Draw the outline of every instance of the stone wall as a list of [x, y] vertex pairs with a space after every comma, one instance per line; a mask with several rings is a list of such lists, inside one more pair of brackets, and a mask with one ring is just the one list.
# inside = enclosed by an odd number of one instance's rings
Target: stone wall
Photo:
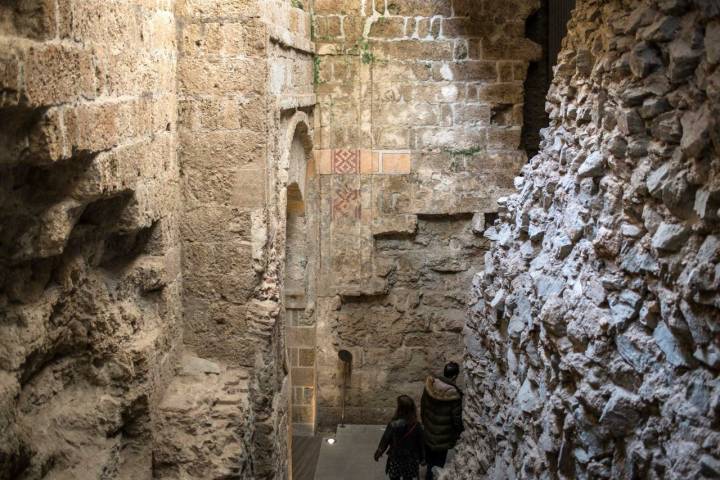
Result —
[[261, 281], [265, 265], [266, 193], [268, 120], [266, 110], [268, 33], [254, 2], [183, 1], [178, 4], [179, 41], [178, 74], [179, 115], [179, 154], [183, 184], [183, 217], [182, 226], [183, 248], [185, 345], [197, 355], [229, 364], [252, 367], [255, 361], [255, 349], [259, 346], [248, 310], [253, 309], [257, 300], [256, 290]]
[[538, 58], [540, 47], [524, 38], [525, 20], [538, 2], [509, 1], [319, 0], [315, 2], [314, 31], [318, 54], [315, 71], [318, 108], [315, 139], [316, 163], [320, 179], [321, 255], [317, 308], [318, 423], [332, 427], [339, 421], [342, 378], [338, 350], [347, 348], [354, 356], [349, 392], [347, 417], [349, 422], [385, 422], [400, 392], [419, 396], [425, 375], [439, 371], [447, 360], [458, 360], [469, 284], [489, 245], [481, 235], [486, 215], [496, 210], [496, 199], [510, 192], [513, 178], [527, 159], [519, 149], [523, 107], [523, 84], [529, 59]]
[[[294, 2], [206, 0], [117, 0], [101, 2], [29, 0], [0, 2], [0, 336], [0, 478], [38, 478], [44, 474], [87, 478], [287, 478], [288, 430], [291, 390], [281, 311], [285, 244], [286, 188], [310, 159], [314, 97], [310, 14]], [[289, 155], [296, 130], [303, 143], [301, 155]]]
[[152, 469], [151, 436], [160, 395], [170, 376], [181, 334], [180, 281], [180, 251], [178, 231], [179, 171], [176, 155], [176, 52], [174, 2], [137, 0], [103, 2], [102, 8], [92, 2], [72, 0], [46, 1], [0, 1], [0, 478], [149, 478]]
[[[237, 434], [228, 440], [239, 453], [227, 459], [231, 464], [247, 463], [247, 469], [234, 473], [259, 478], [284, 478], [287, 474], [287, 439], [290, 392], [281, 310], [285, 250], [287, 189], [290, 176], [290, 152], [295, 129], [301, 122], [310, 148], [313, 99], [310, 14], [285, 2], [186, 1], [178, 7], [179, 36], [181, 40], [178, 70], [180, 140], [179, 153], [183, 182], [183, 246], [185, 346], [191, 353], [241, 375], [249, 375], [247, 419], [234, 427]], [[225, 474], [225, 470], [207, 470], [205, 476]], [[230, 423], [239, 411], [222, 413]]]
[[716, 478], [720, 473], [720, 296], [720, 230], [719, 226], [720, 174], [720, 3], [709, 1], [654, 0], [642, 1], [578, 1], [548, 98], [551, 126], [544, 131], [541, 151], [524, 169], [515, 194], [502, 202], [502, 219], [485, 233], [495, 243], [474, 283], [475, 302], [466, 327], [466, 378], [465, 417], [467, 428], [458, 456], [446, 478]]

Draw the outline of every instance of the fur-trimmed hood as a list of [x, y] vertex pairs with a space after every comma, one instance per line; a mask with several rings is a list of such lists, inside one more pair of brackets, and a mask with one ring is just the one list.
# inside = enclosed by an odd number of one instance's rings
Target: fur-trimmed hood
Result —
[[425, 382], [425, 389], [428, 395], [436, 400], [445, 401], [455, 401], [461, 399], [461, 391], [449, 380], [444, 378], [440, 378], [432, 376], [428, 376]]

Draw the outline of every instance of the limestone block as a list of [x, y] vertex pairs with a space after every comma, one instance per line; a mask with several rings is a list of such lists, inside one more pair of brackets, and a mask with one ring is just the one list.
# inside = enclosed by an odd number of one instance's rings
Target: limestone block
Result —
[[704, 38], [705, 46], [705, 52], [707, 60], [711, 64], [716, 64], [720, 62], [720, 39], [720, 22], [716, 21], [709, 23], [706, 28], [705, 39]]
[[61, 0], [61, 6], [59, 10], [61, 17], [61, 36], [66, 36], [75, 41], [83, 43], [89, 42], [108, 45], [114, 45], [120, 47], [140, 46], [141, 40], [140, 28], [141, 24], [138, 11], [132, 4], [118, 1], [108, 1], [103, 9], [99, 10], [88, 2], [73, 2], [66, 0]]
[[254, 0], [239, 2], [232, 0], [178, 0], [177, 14], [190, 20], [205, 21], [215, 19], [243, 19], [247, 17], [256, 17], [260, 16], [260, 12], [258, 8], [259, 4]]
[[480, 57], [483, 60], [505, 60], [507, 59], [531, 61], [539, 59], [542, 53], [541, 46], [525, 38], [515, 38], [510, 42], [503, 41], [494, 43], [486, 41], [482, 41], [481, 53], [477, 54], [470, 53], [472, 58]]
[[55, 45], [50, 45], [39, 47], [32, 47], [27, 52], [24, 66], [25, 74], [24, 93], [32, 105], [49, 105], [71, 101], [81, 97], [93, 97], [95, 93], [95, 78], [91, 54], [85, 50]]
[[238, 55], [257, 56], [265, 54], [266, 42], [266, 31], [262, 22], [258, 20], [250, 20], [240, 23], [212, 22], [188, 25], [183, 28], [181, 47], [183, 54], [192, 56], [213, 55]]
[[363, 12], [361, 8], [364, 3], [359, 0], [317, 0], [314, 6], [316, 14], [322, 15], [327, 14], [361, 15], [370, 15], [371, 11]]
[[376, 45], [372, 44], [372, 53], [375, 58], [380, 61], [402, 60], [443, 61], [452, 61], [454, 53], [454, 42], [450, 41], [424, 42], [413, 40], [400, 40]]
[[4, 5], [0, 9], [0, 23], [2, 23], [4, 34], [41, 40], [46, 40], [55, 36], [57, 22], [55, 5], [50, 0], [32, 0], [28, 1]]
[[652, 243], [653, 247], [659, 250], [664, 250], [675, 251], [681, 248], [690, 233], [687, 227], [681, 224], [676, 224], [662, 223], [653, 237]]
[[204, 94], [221, 95], [227, 91], [240, 91], [259, 94], [264, 93], [266, 69], [264, 63], [251, 59], [232, 57], [221, 57], [215, 61], [208, 61], [202, 58], [194, 57], [182, 57], [178, 62], [178, 73], [179, 77], [178, 86], [180, 91], [192, 94]]
[[494, 84], [487, 84], [480, 87], [479, 92], [479, 98], [482, 102], [509, 104], [520, 103], [522, 98], [522, 85], [517, 83], [496, 83]]
[[55, 205], [43, 212], [34, 225], [30, 226], [22, 236], [18, 239], [19, 251], [14, 254], [16, 259], [42, 258], [58, 255], [63, 252], [76, 221], [81, 215], [83, 208], [80, 203], [72, 199], [68, 199]]
[[683, 133], [681, 141], [681, 148], [686, 156], [692, 158], [698, 156], [709, 143], [710, 117], [709, 109], [705, 108], [698, 111], [691, 111], [687, 112], [682, 116], [681, 121]]
[[[387, 13], [391, 15], [398, 15], [408, 17], [432, 17], [436, 16], [451, 17], [451, 2], [447, 0], [400, 0], [388, 3], [387, 8]], [[381, 15], [384, 11], [378, 10]]]
[[398, 39], [406, 36], [406, 18], [402, 17], [380, 17], [374, 22], [372, 24], [369, 31], [369, 38]]

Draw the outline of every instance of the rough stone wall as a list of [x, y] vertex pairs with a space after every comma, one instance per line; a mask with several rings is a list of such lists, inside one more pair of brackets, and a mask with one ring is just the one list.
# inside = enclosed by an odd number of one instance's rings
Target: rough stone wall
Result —
[[[183, 182], [183, 246], [185, 345], [190, 354], [212, 361], [223, 372], [236, 372], [238, 382], [247, 374], [248, 389], [244, 403], [235, 411], [217, 412], [236, 433], [221, 441], [237, 454], [227, 456], [227, 465], [208, 465], [200, 478], [222, 475], [229, 471], [248, 478], [286, 478], [290, 392], [281, 312], [289, 152], [293, 136], [287, 130], [295, 113], [304, 108], [306, 137], [310, 132], [308, 112], [313, 107], [310, 14], [283, 1], [185, 1], [178, 4], [180, 51], [178, 62], [179, 128], [180, 138], [179, 153]], [[207, 389], [215, 389], [214, 376], [195, 376], [195, 381], [208, 382]], [[194, 422], [195, 410], [188, 409], [184, 422]], [[236, 423], [232, 415], [245, 416], [244, 422]]]
[[255, 363], [256, 331], [249, 322], [264, 268], [265, 199], [268, 125], [266, 116], [267, 60], [267, 36], [266, 27], [254, 2], [209, 1], [199, 2], [182, 0], [177, 7], [179, 30], [178, 85], [179, 105], [179, 153], [183, 183], [183, 245], [185, 345], [200, 356], [230, 364], [251, 367]]
[[345, 348], [354, 354], [347, 415], [349, 422], [384, 422], [400, 392], [419, 396], [425, 375], [438, 371], [447, 360], [459, 360], [467, 287], [481, 263], [488, 242], [480, 235], [486, 215], [496, 210], [496, 199], [510, 192], [513, 178], [527, 159], [519, 148], [523, 106], [523, 85], [529, 59], [538, 57], [540, 47], [524, 39], [525, 19], [540, 3], [532, 1], [408, 0], [319, 0], [315, 2], [314, 30], [318, 53], [315, 74], [318, 107], [315, 142], [317, 170], [320, 178], [321, 254], [317, 308], [317, 333], [318, 423], [333, 427], [339, 420], [342, 376], [337, 351]]
[[717, 478], [720, 474], [720, 296], [720, 230], [719, 226], [720, 174], [720, 3], [712, 1], [656, 0], [642, 2], [579, 0], [547, 100], [552, 124], [544, 132], [541, 152], [524, 168], [516, 194], [505, 201], [501, 220], [485, 233], [495, 244], [474, 284], [476, 300], [466, 327], [466, 431], [458, 457], [445, 478]]
[[180, 281], [180, 251], [177, 227], [179, 169], [176, 159], [175, 26], [172, 1], [107, 1], [102, 4], [74, 0], [0, 2], [0, 479], [60, 478], [151, 478], [151, 438], [159, 396], [169, 378], [181, 336]]
[[280, 312], [290, 143], [287, 130], [301, 124], [305, 149], [311, 149], [313, 93], [309, 13], [288, 2], [209, 0], [115, 0], [103, 2], [29, 0], [22, 2], [0, 1], [0, 354], [0, 478], [39, 478], [44, 475], [90, 478], [287, 478], [289, 399], [291, 391]]
[[[311, 153], [312, 149], [315, 98], [313, 81], [314, 45], [311, 41], [311, 2], [268, 2], [267, 23], [273, 27], [270, 33], [269, 70], [270, 116], [274, 141], [270, 144], [270, 155], [274, 169], [271, 178], [272, 185], [269, 203], [273, 209], [270, 215], [273, 219], [267, 237], [274, 240], [270, 246], [269, 261], [277, 271], [274, 280], [281, 305], [280, 314], [283, 338], [284, 362], [283, 367], [289, 375], [287, 389], [292, 405], [290, 413], [293, 431], [306, 432], [312, 429], [312, 415], [308, 405], [314, 402], [314, 283], [317, 254], [317, 190]], [[300, 362], [301, 353], [304, 360]]]

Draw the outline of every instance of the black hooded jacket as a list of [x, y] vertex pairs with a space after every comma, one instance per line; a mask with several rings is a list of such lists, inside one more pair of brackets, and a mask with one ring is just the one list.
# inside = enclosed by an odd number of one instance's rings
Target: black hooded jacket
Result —
[[410, 458], [417, 462], [423, 461], [425, 457], [423, 441], [424, 436], [422, 426], [417, 422], [409, 424], [403, 419], [397, 419], [390, 422], [387, 426], [376, 452], [376, 458], [383, 454], [389, 448], [388, 455], [406, 459]]
[[421, 417], [425, 432], [425, 441], [427, 448], [437, 451], [448, 450], [454, 447], [463, 429], [462, 416], [462, 392], [449, 378], [429, 376], [426, 380], [421, 402]]

